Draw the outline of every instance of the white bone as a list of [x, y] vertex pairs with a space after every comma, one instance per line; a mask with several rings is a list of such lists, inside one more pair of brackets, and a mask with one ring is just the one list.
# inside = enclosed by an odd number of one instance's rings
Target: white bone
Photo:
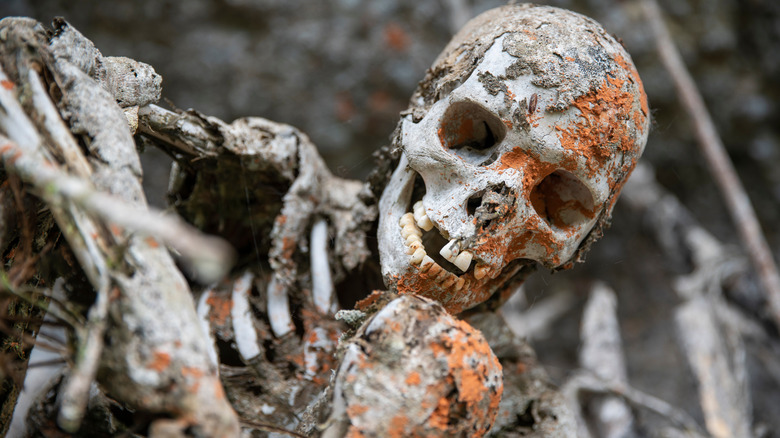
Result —
[[314, 224], [311, 231], [310, 248], [311, 273], [312, 277], [312, 295], [315, 307], [321, 314], [329, 314], [334, 300], [334, 288], [328, 261], [328, 253], [327, 249], [328, 239], [328, 229], [327, 222], [323, 219], [319, 219]]
[[[241, 356], [246, 360], [250, 360], [261, 353], [257, 333], [253, 321], [253, 316], [248, 298], [254, 276], [251, 273], [247, 272], [233, 282], [231, 316], [236, 346]], [[269, 314], [272, 314], [270, 297], [269, 299]]]

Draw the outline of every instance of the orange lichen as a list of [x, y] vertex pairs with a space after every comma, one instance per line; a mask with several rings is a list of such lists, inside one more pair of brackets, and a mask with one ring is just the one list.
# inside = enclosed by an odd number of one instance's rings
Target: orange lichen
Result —
[[200, 368], [188, 366], [181, 367], [181, 374], [186, 378], [199, 379], [204, 376], [205, 372]]
[[[636, 148], [636, 134], [628, 127], [627, 118], [631, 119], [637, 130], [642, 130], [644, 123], [637, 123], [637, 120], [643, 121], [645, 117], [641, 110], [634, 110], [634, 95], [624, 89], [625, 80], [617, 78], [607, 78], [599, 89], [580, 96], [571, 105], [580, 112], [577, 121], [566, 127], [556, 127], [561, 144], [566, 150], [573, 151], [586, 159], [588, 167], [593, 175], [615, 158], [615, 151], [630, 153]], [[606, 169], [611, 172], [615, 169]]]
[[354, 308], [358, 310], [366, 310], [382, 298], [384, 294], [382, 291], [375, 290], [368, 296], [356, 302]]
[[162, 372], [170, 366], [171, 362], [171, 357], [169, 353], [160, 351], [154, 351], [152, 360], [148, 363], [146, 367], [153, 370], [158, 372]]
[[452, 402], [447, 396], [443, 396], [439, 398], [436, 408], [429, 419], [428, 424], [434, 428], [446, 431], [448, 427], [450, 406], [451, 406]]
[[9, 90], [13, 89], [15, 85], [14, 84], [14, 83], [8, 80], [2, 80], [0, 83], [4, 89]]
[[281, 258], [286, 259], [292, 259], [296, 246], [296, 240], [290, 237], [286, 236], [282, 238], [282, 251]]
[[211, 311], [209, 313], [209, 318], [212, 323], [219, 326], [225, 325], [229, 317], [230, 317], [233, 303], [231, 299], [211, 292], [206, 300], [207, 304], [211, 307]]
[[154, 238], [150, 236], [145, 239], [146, 244], [150, 247], [153, 248], [157, 248], [159, 247], [159, 243]]
[[405, 438], [408, 434], [406, 428], [409, 423], [409, 419], [406, 415], [400, 414], [393, 417], [390, 421], [390, 428], [388, 432], [388, 436], [392, 438]]
[[353, 418], [361, 415], [370, 410], [369, 406], [358, 404], [352, 404], [347, 407], [347, 414], [349, 418]]
[[414, 371], [410, 373], [409, 374], [404, 382], [408, 385], [415, 385], [415, 386], [421, 383], [421, 378], [419, 373], [415, 371]]
[[[458, 391], [458, 400], [465, 403], [469, 415], [478, 420], [478, 424], [493, 424], [503, 390], [500, 379], [496, 388], [491, 388], [488, 384], [488, 378], [491, 373], [501, 375], [501, 365], [485, 340], [477, 331], [465, 322], [459, 320], [454, 322], [457, 329], [452, 335], [444, 334], [435, 342], [430, 345], [436, 357], [444, 355]], [[487, 411], [481, 403], [485, 396], [489, 397], [488, 407]], [[474, 434], [478, 436], [487, 432], [488, 426]]]

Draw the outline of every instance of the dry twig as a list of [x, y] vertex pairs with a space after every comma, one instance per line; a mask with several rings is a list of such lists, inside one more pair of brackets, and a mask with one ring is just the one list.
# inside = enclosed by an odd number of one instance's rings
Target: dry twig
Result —
[[776, 325], [780, 326], [780, 276], [769, 247], [762, 233], [758, 220], [748, 197], [727, 154], [704, 102], [674, 43], [662, 17], [661, 12], [656, 0], [642, 0], [644, 11], [652, 29], [661, 61], [669, 72], [683, 104], [693, 120], [698, 142], [713, 175], [721, 191], [750, 258], [756, 269], [765, 292]]

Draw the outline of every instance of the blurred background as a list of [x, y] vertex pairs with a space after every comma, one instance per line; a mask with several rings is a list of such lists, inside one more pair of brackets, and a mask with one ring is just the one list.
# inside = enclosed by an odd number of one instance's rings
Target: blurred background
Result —
[[[106, 1], [102, 0], [0, 0], [0, 14], [33, 16], [47, 25], [54, 16], [63, 16], [97, 45], [104, 55], [123, 55], [151, 64], [163, 77], [163, 96], [179, 109], [191, 108], [227, 120], [252, 115], [292, 124], [309, 134], [336, 175], [363, 179], [373, 166], [372, 152], [386, 143], [415, 86], [445, 44], [464, 21], [482, 11], [506, 3], [499, 0], [181, 0]], [[581, 307], [594, 280], [603, 281], [616, 290], [631, 384], [685, 409], [701, 422], [695, 386], [675, 341], [671, 311], [679, 300], [670, 286], [676, 277], [691, 270], [690, 260], [664, 256], [640, 215], [618, 202], [612, 228], [592, 250], [586, 263], [566, 272], [536, 275], [507, 312], [548, 311], [528, 333], [543, 363], [558, 383], [576, 366]], [[780, 259], [780, 7], [778, 0], [660, 0], [669, 28], [704, 98], [761, 221], [776, 260]], [[690, 122], [658, 57], [640, 6], [632, 0], [560, 0], [541, 3], [567, 8], [595, 18], [629, 50], [644, 82], [655, 122], [643, 160], [652, 165], [660, 184], [679, 198], [701, 225], [735, 253], [743, 252], [734, 227], [696, 143]], [[755, 421], [780, 431], [780, 388], [777, 381], [766, 377], [765, 363], [749, 357]], [[145, 183], [152, 203], [163, 204], [169, 159], [156, 151], [144, 151]], [[759, 297], [751, 274], [732, 285], [742, 295]]]

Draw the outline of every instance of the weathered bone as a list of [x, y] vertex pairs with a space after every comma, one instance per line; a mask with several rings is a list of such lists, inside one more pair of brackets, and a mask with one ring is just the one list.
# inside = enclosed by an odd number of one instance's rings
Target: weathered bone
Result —
[[[618, 193], [646, 144], [649, 116], [643, 87], [627, 52], [594, 21], [575, 13], [550, 7], [515, 5], [494, 9], [469, 22], [444, 50], [413, 97], [411, 107], [401, 121], [394, 142], [404, 151], [380, 201], [379, 249], [386, 286], [402, 293], [416, 293], [441, 301], [448, 310], [456, 313], [489, 299], [495, 292], [508, 289], [529, 267], [538, 263], [550, 269], [568, 268], [589, 241], [594, 240], [609, 217]], [[411, 250], [409, 234], [417, 234], [422, 244]], [[434, 226], [423, 234], [422, 217]], [[459, 283], [466, 286], [457, 293], [452, 287]], [[416, 221], [403, 220], [408, 212]]]

